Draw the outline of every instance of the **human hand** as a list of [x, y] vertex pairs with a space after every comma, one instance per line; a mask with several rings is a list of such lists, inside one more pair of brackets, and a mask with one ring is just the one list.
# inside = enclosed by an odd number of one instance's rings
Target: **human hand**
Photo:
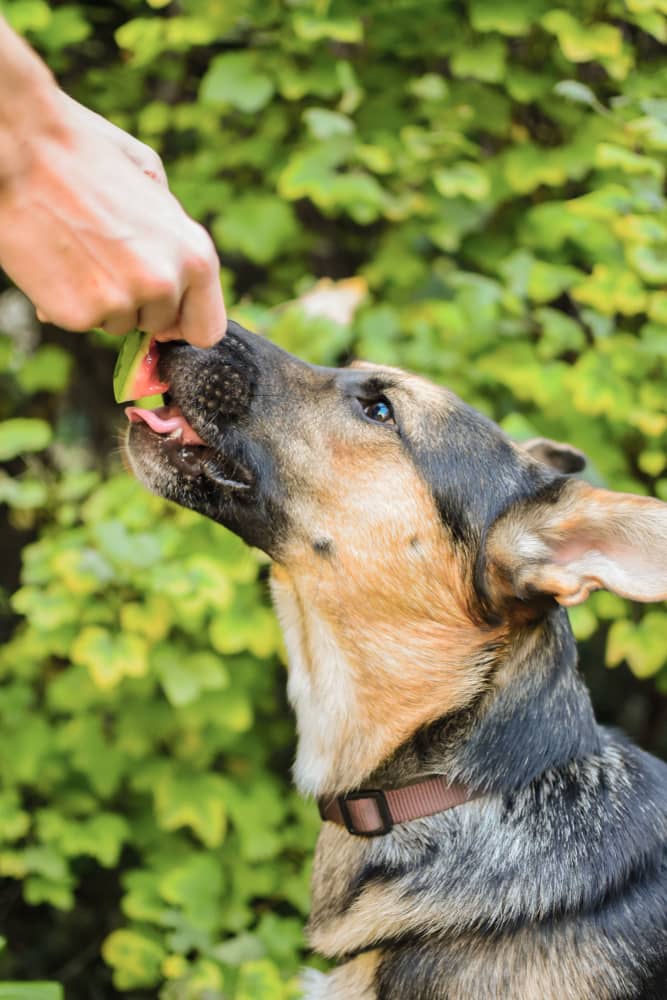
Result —
[[211, 346], [225, 334], [226, 316], [220, 286], [217, 254], [205, 229], [188, 217], [168, 188], [161, 160], [154, 151], [52, 86], [52, 92], [42, 93], [35, 105], [39, 113], [16, 122], [16, 134], [2, 137], [0, 152], [10, 149], [15, 139], [17, 154], [0, 164], [0, 265], [35, 304], [39, 316], [67, 329], [84, 330], [99, 325], [112, 334], [123, 334], [136, 327], [155, 334], [158, 340], [184, 339], [199, 347]]

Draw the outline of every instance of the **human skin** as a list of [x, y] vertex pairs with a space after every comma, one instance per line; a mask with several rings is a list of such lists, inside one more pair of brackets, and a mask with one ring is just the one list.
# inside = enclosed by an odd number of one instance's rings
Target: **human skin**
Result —
[[35, 305], [40, 318], [73, 331], [101, 327], [113, 334], [123, 334], [136, 327], [155, 334], [158, 340], [183, 339], [198, 347], [209, 347], [225, 335], [226, 317], [219, 279], [219, 265], [214, 246], [205, 229], [189, 217], [168, 188], [162, 163], [156, 152], [64, 94], [37, 55], [0, 18], [0, 266]]

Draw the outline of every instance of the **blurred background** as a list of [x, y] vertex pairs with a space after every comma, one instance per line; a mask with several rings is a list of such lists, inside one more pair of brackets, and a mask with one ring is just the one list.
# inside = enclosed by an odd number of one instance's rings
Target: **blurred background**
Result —
[[[667, 214], [664, 193], [667, 134], [666, 0], [419, 0], [164, 0], [64, 3], [12, 0], [0, 8], [46, 59], [66, 91], [159, 150], [176, 196], [214, 234], [230, 315], [310, 360], [329, 364], [359, 356], [416, 370], [452, 388], [519, 439], [541, 434], [571, 443], [588, 453], [592, 482], [666, 499]], [[123, 470], [116, 442], [124, 419], [110, 388], [117, 341], [39, 326], [26, 300], [0, 277], [0, 500], [2, 508], [0, 711], [0, 979], [50, 979], [63, 983], [68, 999], [283, 1000], [297, 995], [293, 976], [303, 960], [310, 856], [319, 820], [289, 786], [295, 727], [285, 700], [281, 641], [267, 598], [265, 561], [224, 530], [147, 494]], [[667, 613], [600, 593], [571, 614], [598, 714], [657, 754], [667, 755]], [[352, 288], [357, 309], [342, 309], [341, 322], [313, 315], [307, 292], [342, 301]]]

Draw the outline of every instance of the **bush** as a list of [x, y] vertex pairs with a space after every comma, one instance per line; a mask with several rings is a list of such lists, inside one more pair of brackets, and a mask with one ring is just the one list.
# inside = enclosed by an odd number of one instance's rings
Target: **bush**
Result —
[[[469, 0], [464, 3], [296, 0], [288, 5], [253, 0], [54, 3], [14, 0], [4, 12], [45, 56], [69, 92], [159, 149], [178, 197], [212, 231], [222, 256], [222, 275], [231, 315], [313, 361], [331, 363], [354, 354], [414, 369], [448, 385], [519, 438], [540, 434], [571, 442], [589, 454], [593, 481], [666, 499], [667, 212], [663, 195], [667, 125], [664, 0], [573, 2]], [[147, 495], [112, 458], [111, 339], [39, 330], [16, 291], [1, 296], [0, 496], [14, 529], [6, 544], [4, 620], [8, 641], [0, 657], [0, 897], [9, 947], [0, 956], [0, 978], [61, 980], [76, 1000], [120, 991], [133, 997], [273, 999], [295, 996], [294, 975], [303, 957], [309, 854], [318, 826], [315, 809], [289, 789], [293, 725], [284, 701], [280, 636], [266, 600], [264, 560], [220, 528]], [[641, 611], [612, 595], [598, 594], [571, 615], [601, 712], [659, 751], [667, 680], [664, 607]], [[306, 292], [319, 277], [362, 278], [366, 300], [349, 328], [276, 306]], [[628, 664], [614, 676], [598, 668]]]

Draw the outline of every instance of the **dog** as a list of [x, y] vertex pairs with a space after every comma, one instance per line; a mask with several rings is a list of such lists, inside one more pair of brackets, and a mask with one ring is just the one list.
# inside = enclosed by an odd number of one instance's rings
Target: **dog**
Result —
[[309, 1000], [660, 1000], [667, 998], [667, 766], [596, 722], [587, 691], [578, 674], [575, 644], [565, 610], [601, 587], [642, 602], [667, 598], [667, 503], [592, 487], [573, 475], [584, 462], [577, 450], [540, 439], [523, 448], [446, 389], [400, 370], [360, 363], [339, 369], [311, 366], [231, 321], [225, 339], [206, 352], [179, 342], [160, 345], [159, 375], [169, 387], [165, 407], [150, 417], [131, 407], [127, 450], [132, 470], [149, 489], [224, 525], [272, 557], [272, 593], [289, 654], [288, 692], [299, 726], [294, 778], [302, 793], [318, 798], [324, 819], [315, 855], [309, 937], [314, 950], [338, 963], [330, 973], [307, 972], [304, 993]]

